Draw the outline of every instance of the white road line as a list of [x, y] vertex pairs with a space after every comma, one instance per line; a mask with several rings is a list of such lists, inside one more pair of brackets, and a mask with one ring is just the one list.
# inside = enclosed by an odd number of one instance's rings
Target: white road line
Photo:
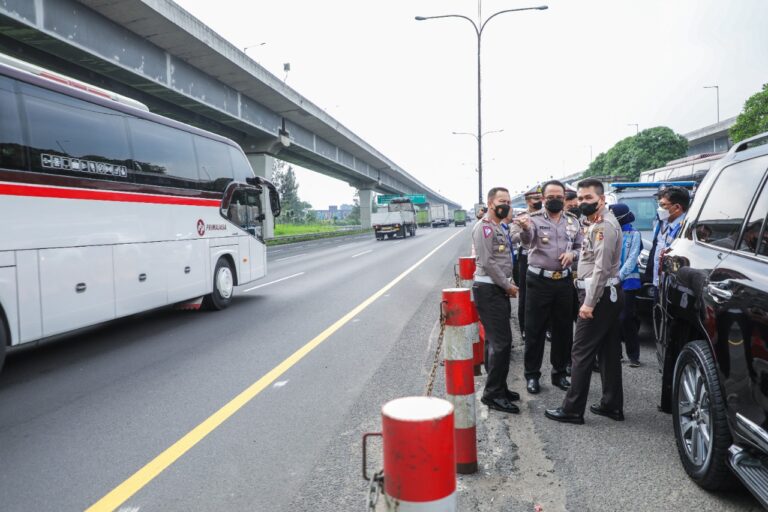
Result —
[[288, 380], [282, 380], [284, 381], [279, 381], [274, 383], [273, 386], [275, 388], [279, 388], [285, 386], [288, 382]]
[[351, 256], [351, 258], [356, 258], [365, 254], [373, 252], [373, 250], [368, 250]]
[[308, 253], [300, 253], [302, 254], [297, 254], [295, 255], [282, 258], [275, 260], [275, 262], [283, 261], [286, 260], [306, 255]]
[[301, 272], [283, 278], [256, 286], [245, 290], [242, 292], [248, 292], [264, 287], [283, 281], [297, 277], [305, 274], [305, 272]]

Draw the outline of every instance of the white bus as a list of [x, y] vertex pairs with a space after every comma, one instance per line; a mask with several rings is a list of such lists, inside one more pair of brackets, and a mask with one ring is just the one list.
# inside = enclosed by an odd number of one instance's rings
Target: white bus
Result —
[[138, 102], [0, 54], [0, 295], [0, 368], [7, 348], [170, 304], [185, 303], [219, 310], [229, 305], [234, 287], [263, 277], [266, 271], [265, 229], [281, 209], [276, 190], [267, 180], [255, 177], [244, 153], [234, 141], [154, 114]]

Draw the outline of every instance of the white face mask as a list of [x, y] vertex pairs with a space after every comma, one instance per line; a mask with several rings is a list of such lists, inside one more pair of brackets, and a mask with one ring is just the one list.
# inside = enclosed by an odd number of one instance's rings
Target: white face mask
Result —
[[663, 208], [659, 207], [657, 210], [657, 214], [660, 220], [662, 221], [666, 221], [668, 220], [670, 215], [669, 211]]

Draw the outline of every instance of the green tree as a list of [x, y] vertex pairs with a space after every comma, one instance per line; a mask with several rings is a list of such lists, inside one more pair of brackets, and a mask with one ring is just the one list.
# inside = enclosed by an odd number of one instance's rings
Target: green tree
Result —
[[667, 127], [656, 127], [641, 131], [639, 134], [621, 140], [605, 153], [601, 153], [592, 161], [584, 176], [625, 176], [631, 180], [637, 180], [641, 172], [663, 166], [669, 161], [685, 156], [688, 146], [688, 140]]
[[360, 212], [360, 208], [359, 189], [356, 189], [353, 199], [353, 207], [350, 213], [345, 220], [347, 224], [351, 225], [355, 225], [360, 224], [361, 215]]
[[730, 128], [729, 133], [733, 142], [736, 143], [753, 136], [768, 131], [768, 83], [763, 85], [762, 91], [756, 93], [746, 100], [743, 110], [737, 118], [736, 123]]
[[285, 162], [280, 160], [275, 160], [275, 166], [273, 170], [272, 179], [280, 195], [283, 213], [280, 217], [285, 219], [288, 223], [301, 223], [306, 222], [307, 218], [306, 214], [308, 209], [312, 208], [311, 204], [300, 200], [298, 193], [299, 185], [292, 167]]

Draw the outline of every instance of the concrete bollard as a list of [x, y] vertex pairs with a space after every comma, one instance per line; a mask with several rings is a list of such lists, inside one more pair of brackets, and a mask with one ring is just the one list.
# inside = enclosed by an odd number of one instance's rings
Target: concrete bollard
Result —
[[382, 408], [382, 430], [384, 457], [384, 492], [387, 511], [410, 512], [455, 512], [457, 508], [454, 429], [454, 408], [447, 400], [431, 397], [405, 397], [388, 402]]
[[[471, 306], [473, 310], [474, 320], [472, 336], [473, 348], [473, 369], [475, 377], [482, 374], [481, 369], [484, 362], [484, 347], [482, 330], [473, 297]], [[468, 288], [472, 288], [474, 274], [476, 269], [476, 261], [474, 257], [460, 257], [458, 265], [458, 274], [462, 287]]]
[[447, 399], [453, 404], [456, 435], [456, 469], [458, 473], [465, 474], [475, 473], [478, 469], [477, 460], [476, 426], [473, 366], [474, 362], [472, 335], [475, 318], [473, 311], [470, 290], [465, 288], [456, 288], [452, 289], [444, 289], [442, 294], [445, 318], [444, 351]]

